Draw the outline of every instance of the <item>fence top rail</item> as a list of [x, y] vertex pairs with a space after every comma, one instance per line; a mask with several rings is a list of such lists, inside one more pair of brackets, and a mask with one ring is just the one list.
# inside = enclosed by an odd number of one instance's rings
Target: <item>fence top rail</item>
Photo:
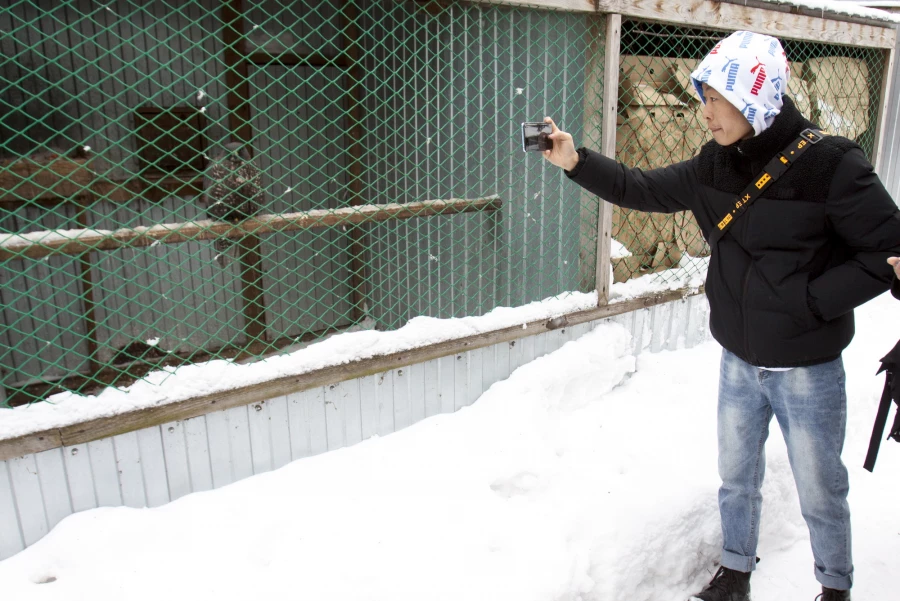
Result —
[[41, 231], [24, 234], [0, 234], [0, 261], [25, 257], [38, 258], [56, 254], [78, 254], [91, 251], [153, 246], [162, 243], [169, 244], [223, 238], [240, 238], [245, 236], [393, 220], [486, 211], [499, 211], [503, 205], [498, 196], [477, 199], [428, 200], [409, 203], [372, 204], [336, 209], [325, 209], [275, 215], [258, 215], [237, 223], [221, 221], [203, 220], [108, 230], [85, 229]]
[[800, 39], [817, 42], [866, 47], [894, 48], [896, 36], [895, 28], [900, 21], [900, 15], [847, 3], [845, 7], [838, 3], [807, 3], [802, 0], [696, 0], [682, 3], [667, 3], [656, 0], [474, 0], [484, 4], [500, 4], [588, 13], [608, 13], [681, 25], [686, 24], [717, 29], [736, 30], [747, 29], [779, 37]]

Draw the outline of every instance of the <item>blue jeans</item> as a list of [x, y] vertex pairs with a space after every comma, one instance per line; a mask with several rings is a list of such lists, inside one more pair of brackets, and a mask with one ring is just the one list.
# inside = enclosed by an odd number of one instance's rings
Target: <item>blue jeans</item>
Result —
[[801, 511], [809, 529], [817, 581], [831, 589], [850, 589], [852, 584], [851, 527], [847, 497], [849, 488], [848, 473], [841, 459], [846, 423], [845, 375], [842, 360], [780, 372], [762, 370], [747, 363], [725, 350], [721, 361], [718, 414], [719, 473], [723, 483], [719, 491], [719, 504], [724, 542], [721, 565], [747, 573], [755, 568], [762, 499], [761, 490], [765, 469], [765, 444], [771, 419], [775, 416], [782, 430], [799, 496]]

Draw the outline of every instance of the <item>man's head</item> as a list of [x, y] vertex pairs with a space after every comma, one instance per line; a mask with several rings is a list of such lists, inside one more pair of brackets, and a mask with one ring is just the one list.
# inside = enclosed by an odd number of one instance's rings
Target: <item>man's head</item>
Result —
[[723, 146], [727, 146], [754, 135], [754, 129], [744, 115], [721, 94], [704, 82], [702, 86], [705, 103], [702, 110], [704, 119], [713, 136], [717, 143]]
[[[732, 112], [738, 113], [749, 127], [751, 135], [758, 135], [768, 128], [780, 112], [783, 104], [782, 98], [787, 85], [789, 74], [786, 56], [778, 39], [766, 35], [745, 31], [738, 31], [719, 42], [701, 62], [691, 75], [696, 90], [704, 105], [704, 116], [717, 141], [721, 144], [732, 144], [745, 136], [734, 137], [728, 133], [743, 129], [741, 121], [728, 121]], [[713, 105], [727, 104], [734, 111], [722, 110], [715, 106], [710, 106], [707, 89], [714, 93]]]

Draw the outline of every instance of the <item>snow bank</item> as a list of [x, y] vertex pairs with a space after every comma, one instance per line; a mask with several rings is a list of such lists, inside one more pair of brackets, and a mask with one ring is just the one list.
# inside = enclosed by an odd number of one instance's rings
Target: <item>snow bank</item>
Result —
[[[630, 356], [627, 331], [617, 325], [603, 325], [563, 348], [518, 369], [506, 380], [491, 387], [476, 404], [451, 415], [435, 416], [390, 436], [292, 463], [278, 471], [253, 477], [216, 491], [193, 494], [155, 510], [99, 509], [67, 517], [41, 542], [0, 564], [0, 591], [16, 601], [59, 599], [100, 601], [177, 599], [284, 599], [418, 601], [519, 601], [684, 600], [712, 575], [720, 544], [716, 494], [715, 400], [720, 349], [712, 342], [687, 350]], [[877, 359], [895, 342], [897, 302], [885, 295], [859, 311], [857, 338], [847, 352], [849, 426], [845, 460], [850, 468], [856, 566], [855, 601], [880, 601], [896, 597], [896, 559], [900, 551], [895, 508], [900, 504], [900, 446], [886, 442], [874, 475], [860, 469], [883, 379], [874, 376]], [[799, 512], [782, 437], [774, 426], [769, 442], [759, 568], [753, 577], [755, 600], [810, 599], [818, 593], [806, 531]]]

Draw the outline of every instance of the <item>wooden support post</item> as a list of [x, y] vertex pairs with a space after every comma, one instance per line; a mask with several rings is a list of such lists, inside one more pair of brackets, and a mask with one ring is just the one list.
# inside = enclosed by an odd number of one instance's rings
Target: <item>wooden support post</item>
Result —
[[[91, 271], [90, 252], [85, 252], [80, 255], [80, 264], [82, 288], [83, 316], [85, 327], [85, 336], [89, 354], [88, 365], [90, 372], [94, 373], [100, 369], [97, 355], [99, 347], [97, 339], [96, 305], [93, 293], [93, 280]], [[87, 209], [94, 204], [95, 200], [92, 193], [87, 191], [86, 195], [80, 196], [77, 201], [76, 216], [76, 222], [83, 228], [87, 229], [89, 225], [87, 221]]]
[[[360, 92], [361, 88], [362, 72], [359, 65], [359, 35], [357, 23], [358, 13], [354, 0], [343, 0], [342, 15], [344, 34], [344, 55], [348, 64], [347, 75], [348, 82], [347, 93], [348, 117], [347, 140], [349, 160], [347, 167], [347, 184], [350, 190], [349, 205], [353, 207], [362, 205], [362, 116]], [[349, 228], [348, 234], [349, 240], [348, 250], [350, 271], [350, 282], [352, 297], [352, 320], [356, 322], [364, 319], [366, 313], [367, 283], [367, 240], [364, 232], [359, 226]]]
[[[602, 146], [602, 137], [603, 98], [602, 94], [603, 78], [604, 29], [605, 17], [600, 15], [588, 17], [590, 23], [585, 42], [586, 49], [582, 135], [581, 146], [595, 148]], [[595, 196], [582, 189], [580, 196], [579, 273], [579, 290], [585, 292], [596, 289], [598, 283], [596, 279], [597, 253], [598, 216], [595, 206], [598, 200]]]
[[[618, 105], [620, 46], [622, 17], [618, 14], [609, 14], [606, 18], [606, 26], [603, 80], [602, 121], [602, 136], [601, 153], [608, 157], [615, 157]], [[597, 237], [596, 287], [598, 296], [598, 305], [602, 306], [608, 304], [611, 282], [611, 236], [613, 205], [601, 199], [599, 205]]]
[[[883, 158], [888, 154], [885, 144], [884, 134], [886, 122], [889, 118], [888, 111], [891, 107], [891, 96], [892, 88], [898, 87], [894, 73], [895, 49], [886, 49], [882, 51], [884, 55], [883, 65], [883, 74], [879, 94], [875, 135], [873, 146], [873, 154], [871, 162], [883, 180], [887, 174], [881, 172], [882, 167], [887, 164]], [[891, 153], [895, 152], [891, 148]]]
[[[242, 0], [226, 0], [222, 6], [223, 40], [225, 45], [224, 56], [226, 67], [226, 84], [228, 91], [229, 125], [234, 137], [245, 144], [252, 158], [255, 150], [250, 145], [252, 135], [249, 71], [249, 64], [244, 55], [244, 13]], [[266, 321], [260, 247], [260, 238], [256, 235], [250, 235], [239, 242], [243, 304], [244, 328], [247, 345], [265, 341]]]

